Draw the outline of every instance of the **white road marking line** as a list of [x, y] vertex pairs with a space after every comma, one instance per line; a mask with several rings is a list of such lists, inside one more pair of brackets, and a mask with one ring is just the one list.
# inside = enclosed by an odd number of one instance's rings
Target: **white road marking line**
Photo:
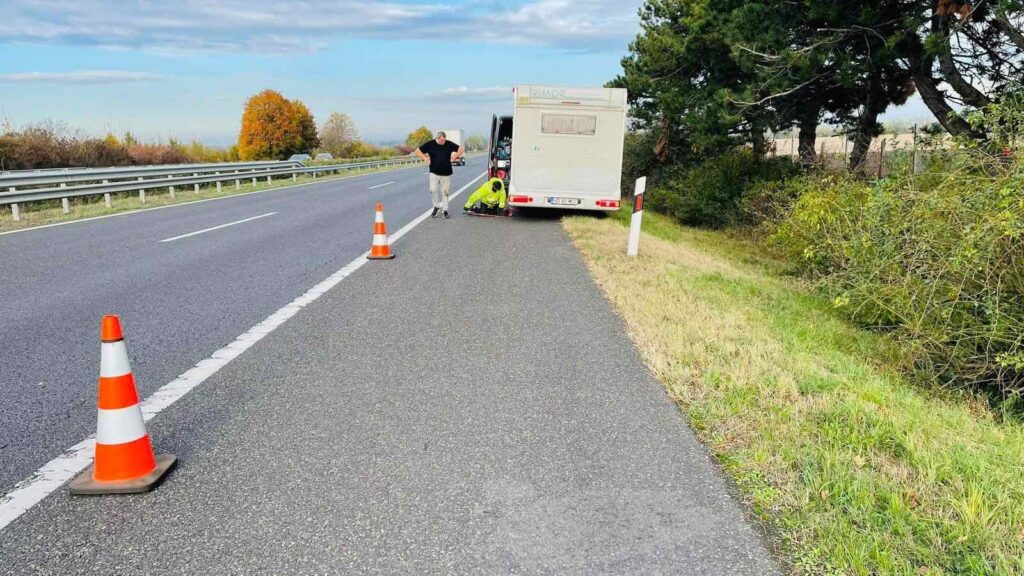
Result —
[[385, 183], [369, 187], [368, 190], [371, 190], [385, 186], [386, 186], [396, 183], [393, 181]]
[[[338, 271], [256, 325], [216, 352], [156, 391], [141, 403], [144, 421], [148, 421], [192, 390], [275, 329], [368, 262], [368, 250]], [[20, 482], [9, 492], [0, 499], [0, 531], [90, 465], [93, 459], [95, 439], [95, 433], [71, 447]], [[390, 236], [389, 243], [394, 243], [431, 215], [428, 210]], [[486, 174], [481, 173], [449, 197], [454, 199]]]
[[[381, 175], [382, 173], [371, 173], [333, 177], [326, 180], [294, 184], [266, 189], [197, 200], [192, 200], [184, 202], [142, 209], [131, 210], [100, 216], [65, 221], [8, 231], [0, 232], [0, 236], [27, 232], [49, 228], [141, 213], [157, 210], [187, 206], [207, 202], [231, 199], [256, 194], [275, 192], [297, 187], [322, 185], [333, 182]], [[397, 172], [416, 169], [414, 167], [384, 171], [388, 172]]]
[[263, 218], [277, 214], [277, 212], [271, 212], [265, 214], [244, 219], [216, 226], [193, 232], [161, 240], [159, 242], [164, 243], [194, 236], [204, 233], [255, 220]]

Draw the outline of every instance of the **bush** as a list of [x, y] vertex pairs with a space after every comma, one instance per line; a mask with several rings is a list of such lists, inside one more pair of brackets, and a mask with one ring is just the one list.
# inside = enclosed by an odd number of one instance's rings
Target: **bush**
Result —
[[683, 224], [717, 228], [742, 222], [742, 202], [761, 182], [782, 182], [799, 173], [799, 167], [788, 158], [777, 158], [755, 161], [749, 149], [738, 149], [710, 159], [691, 168], [677, 166], [667, 169], [655, 184], [647, 199], [648, 205], [653, 209], [673, 217]]
[[133, 164], [140, 165], [163, 164], [181, 164], [190, 163], [189, 157], [181, 150], [168, 145], [147, 144], [131, 146], [128, 150], [130, 156]]
[[952, 153], [945, 163], [936, 163], [928, 173], [912, 176], [903, 170], [873, 185], [845, 176], [806, 176], [800, 183], [803, 193], [772, 237], [772, 244], [820, 281], [836, 305], [862, 324], [885, 329], [910, 349], [920, 368], [950, 384], [992, 386], [1004, 393], [1024, 393], [1024, 194], [1024, 165], [988, 159], [981, 152], [964, 150]]
[[129, 133], [125, 134], [123, 141], [111, 134], [102, 139], [85, 137], [62, 124], [53, 122], [43, 122], [29, 125], [20, 130], [6, 129], [0, 135], [0, 170], [38, 169], [72, 167], [108, 167], [133, 165], [166, 164], [239, 161], [237, 150], [234, 146], [226, 150], [209, 147], [197, 141], [184, 145], [172, 139], [166, 144], [141, 144]]
[[635, 181], [641, 177], [647, 177], [647, 183], [648, 189], [652, 189], [659, 181], [659, 172], [661, 167], [655, 155], [656, 137], [651, 131], [631, 131], [626, 134], [624, 144], [621, 188], [623, 196], [631, 197], [635, 189]]

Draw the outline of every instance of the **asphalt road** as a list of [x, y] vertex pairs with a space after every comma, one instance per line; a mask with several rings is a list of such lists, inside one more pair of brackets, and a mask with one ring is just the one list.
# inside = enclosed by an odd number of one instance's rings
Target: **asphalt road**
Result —
[[[611, 573], [774, 574], [779, 569], [731, 496], [727, 484], [663, 390], [646, 371], [623, 329], [555, 218], [486, 219], [455, 215], [453, 221], [426, 220], [396, 244], [396, 260], [368, 263], [149, 422], [149, 431], [157, 448], [178, 455], [180, 464], [154, 493], [125, 497], [71, 497], [63, 488], [0, 532], [0, 571], [13, 574], [144, 573], [446, 573]], [[267, 272], [244, 277], [251, 288], [237, 300], [251, 298], [288, 277]], [[176, 348], [177, 339], [140, 347], [128, 334], [132, 357]], [[256, 234], [232, 242], [259, 242]], [[285, 242], [277, 235], [263, 249]]]
[[[394, 231], [430, 207], [425, 168], [419, 167], [184, 205], [0, 236], [0, 495], [67, 448], [95, 432], [96, 383], [99, 365], [99, 319], [106, 313], [120, 314], [132, 352], [133, 366], [142, 398], [210, 355], [369, 248], [375, 201], [383, 201], [389, 230]], [[484, 171], [482, 157], [456, 169], [453, 191]], [[170, 242], [161, 240], [273, 212], [277, 214]]]

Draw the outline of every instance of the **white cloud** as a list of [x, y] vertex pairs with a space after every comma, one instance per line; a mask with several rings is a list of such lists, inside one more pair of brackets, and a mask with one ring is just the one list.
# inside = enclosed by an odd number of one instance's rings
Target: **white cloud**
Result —
[[82, 70], [67, 72], [32, 72], [0, 74], [0, 83], [46, 83], [69, 84], [108, 84], [141, 82], [161, 80], [159, 76], [147, 73], [112, 70]]
[[482, 16], [492, 29], [501, 29], [504, 41], [512, 43], [549, 45], [574, 49], [591, 49], [609, 46], [618, 50], [625, 50], [627, 42], [639, 32], [637, 12], [641, 2], [637, 0], [534, 0], [514, 9]]
[[459, 87], [447, 88], [441, 92], [446, 95], [464, 95], [468, 96], [487, 95], [510, 95], [512, 91], [512, 87], [501, 87], [501, 86], [477, 88], [471, 88], [464, 86]]
[[85, 45], [166, 53], [200, 52], [285, 53], [316, 52], [330, 41], [351, 38], [412, 39], [465, 38], [469, 42], [532, 44], [576, 50], [608, 49], [621, 51], [638, 30], [636, 12], [641, 0], [530, 0], [514, 8], [497, 8], [494, 2], [481, 0], [424, 0], [416, 5], [386, 0], [338, 0], [333, 2], [254, 0], [152, 2], [144, 0], [82, 0], [72, 3], [53, 0], [11, 0], [5, 3], [3, 20], [0, 24], [0, 43], [15, 43]]

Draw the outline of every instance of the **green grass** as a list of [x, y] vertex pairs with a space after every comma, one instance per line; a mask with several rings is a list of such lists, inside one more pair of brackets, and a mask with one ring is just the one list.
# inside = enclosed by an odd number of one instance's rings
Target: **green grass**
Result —
[[619, 310], [645, 360], [740, 489], [750, 507], [774, 534], [783, 559], [799, 574], [1024, 574], [1024, 426], [992, 412], [984, 398], [917, 386], [901, 375], [902, 354], [882, 337], [858, 329], [839, 317], [828, 302], [778, 272], [785, 267], [760, 253], [751, 241], [716, 232], [688, 229], [648, 211], [638, 259], [625, 258], [627, 212], [603, 219], [576, 217], [563, 220], [600, 285]]
[[396, 168], [351, 170], [339, 175], [319, 175], [315, 180], [309, 175], [299, 175], [294, 182], [290, 177], [279, 178], [267, 183], [265, 177], [252, 184], [252, 179], [242, 179], [240, 189], [236, 190], [233, 179], [222, 183], [222, 191], [218, 193], [215, 184], [201, 186], [198, 194], [194, 193], [192, 186], [180, 187], [176, 190], [176, 198], [171, 198], [167, 187], [146, 189], [146, 204], [141, 202], [137, 191], [116, 194], [112, 195], [111, 209], [106, 207], [101, 196], [70, 198], [71, 212], [64, 215], [60, 200], [26, 203], [21, 204], [21, 220], [15, 222], [9, 205], [0, 206], [0, 232], [29, 228], [47, 224], [107, 215], [161, 206], [187, 203], [207, 199], [280, 188], [295, 185], [351, 177], [392, 170]]

